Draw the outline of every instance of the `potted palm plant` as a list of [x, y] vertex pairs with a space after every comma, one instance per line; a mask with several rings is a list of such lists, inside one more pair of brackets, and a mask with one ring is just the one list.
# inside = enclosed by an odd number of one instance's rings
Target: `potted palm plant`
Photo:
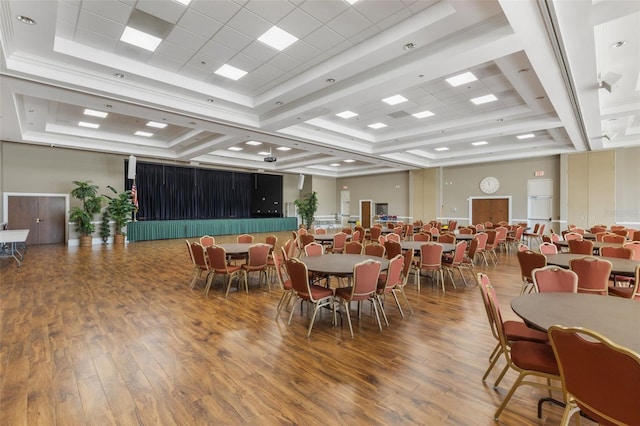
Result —
[[313, 192], [305, 195], [302, 199], [298, 199], [293, 202], [296, 206], [303, 223], [307, 226], [307, 229], [312, 229], [311, 227], [314, 220], [314, 215], [318, 207], [318, 203], [317, 194], [314, 190]]
[[107, 186], [115, 195], [111, 196], [105, 195], [108, 200], [106, 210], [109, 216], [114, 222], [114, 244], [124, 244], [125, 234], [123, 229], [128, 221], [130, 220], [135, 208], [132, 198], [130, 189], [119, 193], [111, 186]]
[[76, 223], [76, 230], [80, 235], [80, 246], [90, 246], [92, 243], [92, 235], [95, 231], [95, 226], [92, 222], [95, 214], [99, 213], [101, 209], [103, 201], [103, 197], [98, 195], [98, 186], [92, 184], [88, 181], [72, 181], [77, 186], [71, 192], [72, 196], [80, 201], [82, 205], [73, 207], [69, 212], [69, 217], [71, 221]]

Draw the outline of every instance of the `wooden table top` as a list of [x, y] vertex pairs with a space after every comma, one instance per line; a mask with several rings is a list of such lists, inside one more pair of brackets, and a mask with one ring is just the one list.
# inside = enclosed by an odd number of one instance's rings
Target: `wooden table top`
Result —
[[[635, 274], [635, 270], [638, 265], [640, 265], [640, 261], [634, 260], [606, 257], [596, 256], [600, 259], [606, 259], [612, 263], [612, 274], [621, 275], [633, 277]], [[585, 255], [579, 254], [557, 254], [553, 255], [546, 255], [548, 265], [553, 265], [560, 266], [564, 268], [569, 268], [569, 263], [571, 259], [585, 257]]]
[[561, 325], [569, 327], [579, 326], [593, 330], [605, 336], [614, 342], [640, 353], [640, 303], [636, 300], [617, 297], [577, 293], [533, 293], [519, 296], [512, 300], [511, 305], [514, 312], [526, 322], [538, 329], [546, 331], [551, 325]]
[[347, 275], [353, 273], [353, 269], [356, 264], [368, 259], [372, 259], [381, 262], [381, 270], [387, 270], [389, 261], [387, 259], [373, 256], [352, 254], [327, 254], [319, 256], [303, 256], [298, 259], [306, 264], [309, 271], [314, 272], [325, 273], [331, 275]]

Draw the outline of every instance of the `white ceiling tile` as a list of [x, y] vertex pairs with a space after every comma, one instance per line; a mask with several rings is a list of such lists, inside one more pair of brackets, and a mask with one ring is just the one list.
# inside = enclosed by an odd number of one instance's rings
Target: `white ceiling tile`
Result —
[[189, 8], [178, 22], [178, 26], [209, 39], [222, 27], [222, 24], [198, 12]]
[[207, 81], [217, 86], [224, 88], [228, 88], [232, 86], [236, 83], [235, 81], [221, 76], [214, 73], [209, 76], [208, 75]]
[[275, 24], [282, 18], [291, 12], [296, 6], [285, 0], [251, 0], [245, 4], [245, 8], [273, 24]]
[[163, 56], [163, 55], [154, 54], [152, 58], [147, 61], [147, 64], [161, 69], [166, 71], [173, 72], [177, 72], [184, 66], [184, 61], [180, 61], [176, 60], [172, 57]]
[[119, 42], [116, 47], [115, 53], [138, 61], [146, 62], [152, 57], [153, 53], [145, 49], [140, 48], [123, 42]]
[[235, 16], [228, 21], [227, 25], [241, 33], [246, 35], [254, 39], [257, 39], [273, 25], [271, 23], [255, 14], [245, 9], [241, 9]]
[[193, 78], [197, 80], [204, 80], [210, 78], [213, 72], [207, 67], [197, 64], [196, 66], [186, 65], [180, 69], [180, 74], [187, 77]]
[[179, 45], [190, 50], [198, 50], [205, 44], [207, 40], [203, 37], [179, 27], [174, 27], [170, 34], [167, 36], [166, 40]]
[[300, 9], [296, 9], [279, 22], [278, 21], [278, 26], [282, 29], [301, 39], [303, 38], [318, 28], [322, 25], [319, 21]]
[[223, 27], [213, 38], [213, 40], [223, 45], [236, 51], [240, 51], [250, 44], [250, 43], [255, 40], [231, 28], [227, 27]]
[[220, 61], [225, 62], [231, 58], [236, 54], [235, 50], [230, 49], [223, 45], [214, 41], [208, 41], [198, 52], [207, 56], [218, 59]]
[[109, 52], [114, 52], [118, 44], [118, 40], [113, 38], [105, 37], [101, 34], [94, 32], [84, 28], [77, 28], [75, 34], [75, 41], [83, 44], [97, 48]]
[[133, 7], [135, 4], [137, 0], [117, 0], [123, 3]]
[[367, 40], [375, 35], [381, 31], [375, 26], [370, 27], [350, 38], [349, 42], [351, 42], [355, 45], [363, 41]]
[[325, 23], [344, 12], [350, 6], [343, 0], [306, 0], [300, 6], [300, 8], [319, 21]]
[[156, 50], [154, 56], [163, 56], [169, 58], [177, 62], [181, 63], [185, 63], [193, 56], [195, 52], [191, 50], [179, 45], [166, 40], [164, 40]]
[[75, 34], [76, 28], [75, 24], [69, 23], [62, 21], [58, 21], [56, 24], [56, 36], [64, 38], [71, 40], [75, 39]]
[[334, 31], [324, 26], [319, 28], [304, 38], [304, 41], [317, 48], [322, 51], [326, 51], [337, 45], [346, 39]]
[[256, 77], [266, 81], [270, 81], [276, 78], [282, 74], [282, 71], [268, 64], [264, 64], [252, 72], [252, 75], [255, 75]]
[[213, 58], [197, 53], [186, 62], [185, 66], [190, 67], [194, 69], [201, 68], [205, 70], [209, 73], [213, 72], [220, 67], [223, 63]]
[[131, 13], [133, 8], [125, 4], [115, 0], [105, 0], [103, 1], [86, 1], [82, 2], [82, 8], [111, 20], [124, 24], [128, 22]]
[[334, 56], [343, 51], [347, 49], [352, 47], [353, 45], [350, 41], [346, 40], [345, 41], [341, 43], [326, 51], [327, 55]]
[[419, 0], [414, 2], [409, 5], [409, 9], [415, 14], [425, 9], [438, 2], [440, 0]]
[[356, 3], [353, 7], [356, 10], [363, 16], [373, 23], [379, 22], [403, 9], [405, 7], [401, 0], [387, 0], [385, 1], [361, 1]]
[[85, 29], [98, 33], [107, 38], [119, 39], [125, 27], [124, 25], [104, 18], [87, 11], [82, 11], [79, 16], [77, 25]]
[[376, 24], [376, 26], [382, 30], [386, 29], [408, 18], [412, 15], [411, 11], [407, 9], [402, 9], [392, 15], [387, 17]]
[[[276, 50], [267, 46], [263, 43], [256, 41], [254, 41], [245, 48], [243, 49], [241, 53], [261, 62], [265, 62], [277, 55], [279, 52]], [[292, 45], [287, 49], [287, 53], [291, 53], [290, 52]], [[298, 41], [294, 46], [299, 43]]]
[[58, 3], [57, 17], [56, 15], [57, 22], [65, 22], [75, 24], [77, 21], [80, 9], [79, 5], [76, 5], [62, 1]]
[[298, 41], [286, 49], [286, 54], [294, 58], [302, 63], [304, 63], [312, 59], [323, 52], [302, 41]]
[[188, 8], [196, 10], [211, 18], [221, 23], [225, 23], [235, 15], [241, 8], [239, 4], [231, 0], [218, 0], [214, 1], [210, 0], [193, 0]]
[[290, 57], [284, 53], [280, 53], [274, 58], [269, 61], [268, 60], [268, 64], [276, 68], [286, 72], [294, 68], [300, 64], [300, 62]]
[[136, 8], [149, 14], [173, 24], [176, 24], [186, 10], [186, 7], [177, 1], [169, 0], [139, 0], [136, 4]]
[[355, 10], [350, 8], [329, 22], [327, 25], [339, 34], [346, 38], [348, 38], [364, 30], [371, 25], [371, 22], [366, 19]]
[[230, 65], [243, 70], [249, 73], [258, 68], [261, 64], [261, 62], [240, 53], [235, 56], [227, 62]]

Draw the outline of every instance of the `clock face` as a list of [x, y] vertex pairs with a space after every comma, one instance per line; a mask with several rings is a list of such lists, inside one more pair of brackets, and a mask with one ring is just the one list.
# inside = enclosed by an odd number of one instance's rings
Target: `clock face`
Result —
[[499, 190], [500, 184], [500, 183], [498, 179], [494, 177], [486, 177], [481, 180], [480, 185], [480, 189], [483, 193], [490, 194], [494, 193]]

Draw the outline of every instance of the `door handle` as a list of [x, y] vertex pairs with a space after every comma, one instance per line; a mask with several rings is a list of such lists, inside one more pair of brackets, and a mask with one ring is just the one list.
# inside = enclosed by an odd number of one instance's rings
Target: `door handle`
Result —
[[36, 218], [36, 223], [44, 222], [44, 220], [39, 218]]

